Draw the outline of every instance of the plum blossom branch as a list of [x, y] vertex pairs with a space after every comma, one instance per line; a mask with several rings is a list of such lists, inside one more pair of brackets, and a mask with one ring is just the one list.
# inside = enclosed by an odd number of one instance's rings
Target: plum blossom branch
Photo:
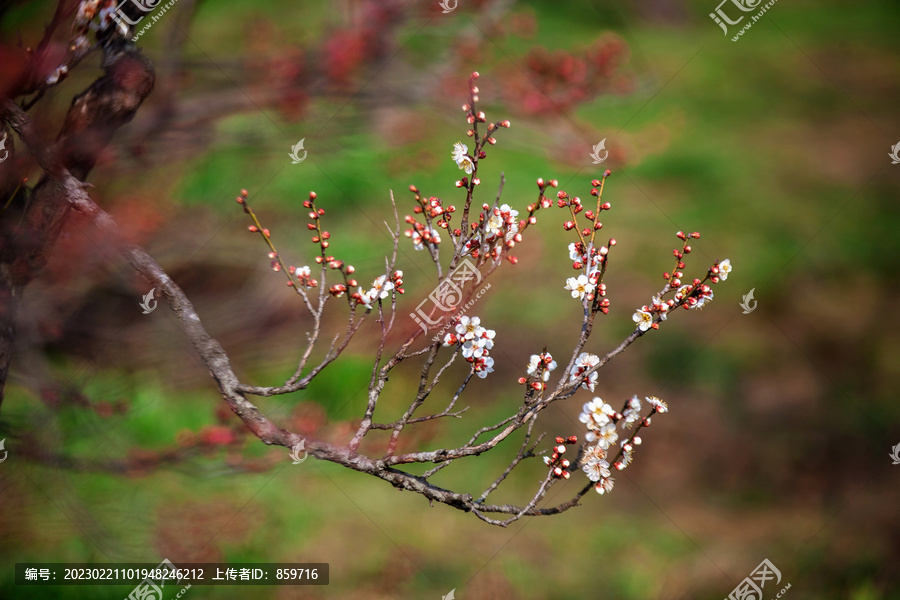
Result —
[[[610, 314], [604, 279], [615, 238], [597, 248], [596, 234], [603, 226], [598, 219], [602, 211], [612, 208], [602, 197], [610, 170], [591, 182], [591, 195], [597, 199], [592, 209], [585, 209], [580, 199], [558, 189], [555, 204], [569, 212], [562, 228], [579, 236], [569, 247], [569, 261], [580, 274], [564, 286], [581, 305], [580, 331], [567, 366], [561, 371], [547, 348], [532, 356], [518, 381], [525, 386], [521, 405], [499, 422], [477, 428], [466, 442], [456, 447], [398, 453], [400, 439], [408, 425], [449, 417], [462, 418], [466, 408], [453, 412], [465, 391], [493, 372], [492, 350], [503, 338], [473, 315], [447, 314], [451, 331], [415, 351], [412, 345], [429, 331], [417, 329], [389, 353], [404, 273], [396, 269], [400, 223], [392, 233], [393, 253], [368, 289], [359, 285], [354, 267], [332, 253], [332, 238], [322, 225], [326, 212], [313, 191], [304, 202], [310, 221], [307, 226], [317, 250], [314, 260], [322, 274], [312, 280], [310, 267], [286, 266], [268, 231], [248, 204], [248, 192], [242, 191], [237, 200], [252, 220], [249, 230], [263, 237], [272, 269], [286, 277], [288, 286], [301, 297], [315, 320], [295, 372], [282, 386], [253, 386], [239, 381], [222, 346], [207, 333], [196, 310], [183, 292], [144, 250], [125, 241], [112, 218], [93, 202], [81, 183], [64, 170], [43, 161], [41, 166], [64, 186], [70, 203], [122, 249], [138, 272], [159, 289], [178, 319], [179, 326], [207, 366], [226, 404], [263, 443], [291, 448], [303, 440], [308, 454], [383, 479], [394, 486], [473, 514], [490, 525], [505, 526], [523, 517], [559, 514], [578, 505], [590, 488], [604, 495], [613, 489], [612, 471], [628, 467], [641, 440], [638, 432], [650, 425], [652, 416], [669, 410], [663, 401], [647, 396], [650, 413], [642, 417], [638, 397], [626, 400], [620, 413], [597, 396], [583, 405], [580, 420], [586, 427], [581, 444], [577, 435], [557, 436], [553, 448], [538, 452], [544, 433], [531, 442], [539, 414], [553, 403], [570, 398], [583, 388], [593, 393], [599, 383], [597, 371], [662, 320], [672, 307], [700, 308], [713, 298], [709, 286], [727, 278], [731, 268], [729, 260], [716, 261], [703, 279], [679, 288], [685, 255], [691, 252], [685, 235], [678, 234], [685, 243], [675, 251], [676, 267], [654, 305], [640, 310], [657, 316], [648, 327], [639, 319], [633, 332], [602, 357], [585, 351], [598, 313]], [[517, 259], [509, 254], [529, 227], [537, 225], [537, 213], [554, 205], [545, 193], [559, 186], [556, 180], [537, 179], [538, 197], [521, 212], [501, 200], [504, 178], [492, 205], [483, 202], [475, 215], [478, 164], [496, 142], [496, 130], [510, 125], [508, 121], [488, 123], [478, 106], [477, 72], [469, 81], [469, 103], [463, 107], [475, 149], [456, 143], [451, 158], [466, 174], [456, 185], [467, 190], [460, 225], [451, 225], [456, 208], [433, 196], [426, 198], [413, 186], [414, 214], [424, 216], [424, 224], [412, 216], [406, 218], [414, 248], [429, 250], [441, 289], [453, 282], [454, 269], [467, 259], [473, 260], [482, 282], [505, 260], [516, 265]], [[380, 330], [363, 416], [352, 438], [344, 446], [296, 434], [275, 424], [248, 396], [268, 397], [304, 389], [323, 369], [338, 359], [374, 310]], [[429, 478], [454, 462], [489, 452], [522, 430], [523, 439], [515, 456], [478, 498], [434, 485]], [[422, 360], [416, 394], [398, 418], [375, 422], [391, 371], [401, 363], [416, 357]], [[484, 504], [516, 468], [545, 453], [546, 470], [531, 498], [521, 505]], [[345, 296], [348, 324], [342, 334], [336, 335], [321, 362], [307, 371], [308, 361], [320, 336], [320, 324], [328, 300]], [[541, 507], [551, 487], [581, 469], [589, 481], [565, 502]], [[455, 376], [454, 365], [464, 360], [468, 366], [448, 403], [441, 409], [424, 410], [441, 380]], [[445, 271], [440, 262], [441, 229], [447, 231], [455, 250]], [[386, 440], [366, 440], [381, 452], [361, 452], [362, 443], [374, 431], [389, 432]], [[434, 465], [420, 477], [404, 471], [402, 466], [420, 463]], [[470, 297], [474, 289], [463, 283], [454, 302]], [[37, 144], [29, 145], [35, 156], [47, 156]], [[617, 452], [613, 453], [621, 431], [624, 438]], [[479, 130], [479, 123], [487, 123], [484, 136]], [[316, 300], [308, 292], [318, 287]], [[626, 438], [624, 429], [635, 428]]]

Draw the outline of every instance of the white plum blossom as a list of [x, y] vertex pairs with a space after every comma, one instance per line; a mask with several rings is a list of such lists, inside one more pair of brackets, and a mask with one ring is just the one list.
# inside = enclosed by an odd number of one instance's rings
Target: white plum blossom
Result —
[[461, 316], [455, 328], [455, 333], [451, 332], [444, 334], [443, 341], [443, 346], [457, 346], [461, 349], [461, 353], [466, 360], [473, 364], [473, 372], [481, 378], [485, 378], [487, 374], [493, 372], [494, 359], [489, 356], [489, 350], [493, 348], [496, 331], [482, 327], [479, 317]]
[[630, 427], [632, 424], [640, 419], [641, 401], [634, 395], [627, 403], [627, 407], [623, 413], [624, 423], [625, 427]]
[[549, 353], [545, 352], [539, 355], [531, 355], [527, 370], [527, 374], [531, 376], [535, 376], [539, 375], [541, 380], [546, 383], [549, 380], [551, 371], [555, 370], [558, 366], [556, 362]]
[[651, 306], [659, 315], [661, 320], [664, 321], [667, 319], [667, 313], [669, 309], [669, 305], [665, 302], [658, 296], [653, 296], [651, 299]]
[[576, 277], [571, 277], [567, 279], [566, 290], [570, 290], [573, 298], [583, 299], [585, 295], [593, 292], [595, 288], [594, 284], [590, 282], [589, 277], [583, 274]]
[[732, 270], [732, 266], [729, 259], [724, 259], [718, 263], [718, 274], [721, 281], [725, 281]]
[[602, 480], [596, 484], [595, 488], [598, 493], [602, 495], [605, 493], [609, 493], [613, 489], [614, 483], [613, 479], [610, 477], [600, 479]]
[[[490, 350], [493, 346], [492, 336], [490, 337], [485, 336], [465, 341], [462, 346], [462, 354], [464, 358], [479, 358], [483, 356], [487, 350]], [[491, 334], [496, 333], [492, 330], [489, 330]]]
[[589, 442], [597, 442], [597, 445], [605, 449], [608, 448], [618, 440], [618, 435], [615, 424], [611, 423], [603, 426], [596, 431], [589, 431], [584, 438]]
[[688, 295], [689, 295], [693, 288], [693, 286], [689, 285], [683, 285], [677, 290], [675, 295], [675, 299], [679, 301]]
[[606, 461], [607, 453], [605, 449], [598, 446], [588, 446], [585, 450], [581, 460], [582, 469], [591, 481], [596, 482], [602, 478], [610, 476], [609, 463]]
[[714, 295], [712, 289], [707, 286], [704, 286], [704, 289], [701, 290], [701, 294], [697, 298], [696, 308], [703, 308], [707, 303], [712, 301]]
[[577, 248], [577, 243], [571, 242], [568, 247], [570, 260], [575, 261], [584, 262], [585, 259], [583, 255]]
[[633, 459], [633, 448], [629, 443], [628, 439], [624, 439], [621, 443], [623, 447], [622, 455], [616, 466], [617, 470], [622, 470], [629, 465], [630, 465]]
[[650, 329], [653, 323], [653, 318], [652, 314], [644, 310], [640, 309], [634, 313], [632, 318], [642, 332]]
[[586, 463], [582, 466], [582, 470], [586, 473], [589, 479], [593, 482], [597, 482], [601, 480], [601, 478], [607, 478], [610, 476], [609, 463], [605, 460], [594, 461]]
[[572, 374], [570, 376], [570, 381], [582, 381], [582, 388], [593, 391], [598, 378], [596, 371], [591, 374], [586, 382], [584, 380], [583, 373], [593, 367], [599, 364], [600, 360], [598, 356], [583, 351], [576, 360]]
[[506, 237], [509, 238], [511, 233], [513, 236], [518, 230], [518, 223], [517, 218], [519, 214], [517, 210], [513, 209], [507, 204], [503, 204], [497, 209], [491, 212], [490, 216], [485, 222], [485, 231], [489, 237], [499, 235], [505, 226], [509, 221], [509, 230]]
[[654, 408], [655, 412], [660, 413], [664, 413], [668, 412], [668, 407], [666, 403], [660, 399], [654, 396], [645, 397], [646, 401]]
[[587, 425], [589, 430], [598, 430], [611, 422], [611, 417], [615, 416], [615, 411], [610, 405], [606, 403], [599, 397], [595, 397], [594, 399], [583, 405], [583, 411], [578, 419]]
[[474, 162], [468, 155], [468, 147], [460, 142], [454, 143], [454, 148], [451, 155], [454, 161], [461, 170], [465, 170], [466, 174], [471, 174], [474, 169]]
[[388, 297], [390, 292], [395, 286], [384, 274], [375, 279], [370, 290], [364, 292], [361, 286], [357, 289], [360, 296], [360, 301], [364, 304], [367, 309], [371, 309], [374, 302], [379, 299], [384, 299]]
[[470, 340], [478, 337], [482, 337], [486, 330], [480, 325], [480, 317], [474, 317], [462, 316], [459, 321], [455, 329], [458, 335], [465, 340]]
[[493, 366], [494, 362], [493, 358], [487, 356], [475, 360], [474, 365], [475, 372], [477, 376], [483, 379], [490, 373], [493, 372]]

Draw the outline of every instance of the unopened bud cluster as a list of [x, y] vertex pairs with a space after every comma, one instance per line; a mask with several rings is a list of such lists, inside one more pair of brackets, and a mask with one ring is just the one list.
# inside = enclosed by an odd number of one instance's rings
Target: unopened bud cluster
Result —
[[268, 256], [272, 270], [276, 272], [284, 272], [287, 278], [286, 286], [294, 288], [301, 294], [307, 289], [318, 285], [317, 280], [311, 277], [310, 267], [306, 266], [300, 267], [290, 266], [286, 267], [272, 241], [269, 229], [262, 227], [256, 215], [248, 204], [248, 193], [247, 189], [242, 189], [240, 194], [235, 201], [242, 206], [244, 213], [249, 215], [254, 223], [247, 228], [252, 233], [260, 233], [264, 239], [269, 248]]
[[544, 462], [551, 468], [552, 475], [556, 478], [569, 479], [571, 475], [570, 469], [571, 463], [568, 459], [562, 458], [566, 451], [568, 445], [575, 445], [578, 441], [577, 436], [569, 436], [568, 438], [556, 437], [555, 441], [557, 445], [554, 448], [552, 453], [548, 456], [543, 457]]
[[455, 206], [451, 205], [444, 207], [441, 199], [436, 197], [423, 198], [416, 186], [411, 185], [409, 189], [414, 194], [416, 205], [413, 210], [415, 214], [424, 216], [425, 222], [419, 222], [415, 216], [407, 215], [404, 221], [413, 227], [404, 231], [405, 236], [413, 239], [415, 250], [424, 250], [428, 245], [436, 247], [441, 242], [441, 237], [436, 227], [442, 229], [449, 229], [452, 215], [456, 210]]
[[[651, 329], [658, 329], [661, 322], [666, 320], [672, 309], [682, 307], [688, 310], [698, 308], [702, 309], [705, 305], [713, 300], [713, 292], [707, 281], [714, 284], [725, 280], [732, 269], [730, 260], [726, 259], [716, 262], [709, 269], [704, 279], [695, 278], [688, 284], [682, 284], [686, 265], [685, 258], [693, 249], [689, 242], [693, 239], [700, 239], [700, 232], [694, 232], [687, 234], [680, 230], [676, 235], [682, 242], [682, 247], [673, 249], [675, 264], [672, 270], [663, 274], [666, 284], [662, 291], [651, 298], [651, 304], [643, 306], [634, 313], [633, 319], [641, 333]], [[669, 293], [673, 293], [672, 298], [664, 299]]]

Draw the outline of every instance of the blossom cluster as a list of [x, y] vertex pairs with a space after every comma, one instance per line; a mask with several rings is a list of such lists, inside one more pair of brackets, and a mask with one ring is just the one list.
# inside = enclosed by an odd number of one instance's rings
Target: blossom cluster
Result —
[[570, 382], [581, 382], [581, 387], [589, 390], [593, 392], [598, 378], [596, 370], [589, 375], [582, 375], [587, 371], [598, 365], [601, 362], [599, 356], [585, 352], [582, 352], [577, 358], [573, 369], [570, 375]]
[[517, 243], [522, 241], [522, 236], [519, 230], [520, 224], [518, 220], [519, 211], [513, 209], [507, 204], [492, 208], [487, 204], [483, 204], [478, 223], [473, 223], [474, 234], [465, 244], [466, 253], [476, 258], [483, 252], [497, 259], [505, 248], [512, 248]]
[[494, 359], [489, 356], [489, 350], [493, 348], [496, 332], [491, 329], [487, 329], [482, 326], [479, 317], [462, 316], [458, 318], [454, 331], [445, 334], [443, 342], [444, 347], [455, 346], [460, 349], [463, 357], [472, 364], [473, 372], [481, 378], [485, 378], [489, 373], [493, 372]]
[[549, 380], [551, 372], [557, 368], [557, 363], [546, 349], [540, 355], [531, 355], [526, 371], [529, 377], [519, 377], [519, 384], [529, 384], [532, 389], [538, 391], [542, 391], [546, 389], [546, 382]]
[[611, 450], [619, 439], [617, 424], [627, 429], [639, 422], [639, 427], [648, 427], [654, 414], [667, 412], [668, 408], [665, 402], [653, 396], [644, 398], [652, 410], [647, 417], [641, 417], [641, 401], [635, 396], [626, 401], [622, 412], [618, 412], [598, 397], [584, 404], [579, 420], [587, 426], [586, 442], [595, 445], [586, 447], [580, 461], [581, 468], [589, 479], [596, 484], [594, 489], [601, 495], [609, 492], [613, 489], [614, 481], [611, 475], [611, 468], [621, 471], [633, 461], [634, 448], [643, 442], [636, 432], [620, 442], [620, 449], [614, 458], [610, 458]]
[[396, 289], [399, 293], [403, 293], [402, 285], [403, 283], [403, 272], [399, 270], [392, 272], [389, 278], [387, 275], [381, 275], [374, 280], [372, 286], [368, 291], [364, 291], [362, 287], [358, 287], [358, 291], [351, 295], [358, 303], [364, 305], [366, 309], [372, 309], [374, 303], [387, 298], [392, 290]]
[[[439, 229], [449, 230], [452, 235], [463, 243], [467, 254], [476, 257], [487, 254], [499, 259], [505, 248], [511, 248], [522, 239], [521, 233], [526, 223], [517, 220], [519, 212], [506, 205], [492, 208], [487, 204], [482, 204], [482, 211], [477, 222], [467, 223], [468, 213], [475, 187], [481, 183], [477, 175], [479, 161], [486, 158], [485, 146], [497, 144], [496, 134], [499, 129], [511, 127], [508, 120], [488, 123], [485, 114], [477, 109], [479, 89], [476, 84], [479, 74], [475, 71], [469, 81], [470, 101], [462, 106], [468, 125], [467, 135], [473, 138], [474, 145], [471, 150], [468, 144], [456, 141], [451, 152], [451, 160], [466, 174], [456, 182], [456, 187], [465, 189], [467, 194], [464, 215], [459, 226], [451, 229], [450, 221], [456, 209], [451, 205], [445, 208], [440, 198], [432, 197], [425, 200], [415, 186], [409, 187], [416, 197], [415, 213], [424, 215], [425, 223], [421, 222], [414, 216], [406, 216], [405, 221], [413, 227], [405, 231], [405, 236], [412, 238], [415, 250], [429, 249], [434, 250], [441, 241]], [[486, 124], [486, 133], [479, 130], [479, 124]], [[533, 215], [529, 215], [530, 222], [534, 224]], [[514, 263], [514, 257], [508, 257]]]

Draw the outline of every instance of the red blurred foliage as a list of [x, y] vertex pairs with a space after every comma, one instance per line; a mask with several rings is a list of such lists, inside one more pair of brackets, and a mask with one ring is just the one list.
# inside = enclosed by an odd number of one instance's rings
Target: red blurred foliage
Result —
[[592, 99], [603, 93], [627, 93], [634, 87], [631, 78], [618, 72], [628, 57], [628, 48], [625, 42], [614, 36], [606, 36], [585, 50], [571, 52], [563, 50], [549, 51], [542, 47], [533, 48], [526, 57], [524, 70], [510, 70], [503, 73], [504, 85], [500, 87], [505, 91], [504, 99], [511, 106], [527, 114], [556, 113], [568, 112], [579, 104]]
[[204, 427], [201, 431], [199, 435], [201, 441], [204, 445], [213, 446], [226, 446], [232, 444], [238, 440], [233, 430], [228, 427], [216, 425]]

